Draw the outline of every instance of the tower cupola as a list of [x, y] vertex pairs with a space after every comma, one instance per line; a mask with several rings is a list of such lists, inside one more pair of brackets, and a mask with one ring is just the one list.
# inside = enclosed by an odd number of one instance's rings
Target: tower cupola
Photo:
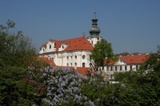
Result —
[[96, 17], [96, 12], [94, 12], [94, 16], [92, 20], [92, 25], [89, 31], [91, 37], [98, 37], [100, 32], [100, 28], [96, 25], [99, 25], [97, 23], [98, 19]]

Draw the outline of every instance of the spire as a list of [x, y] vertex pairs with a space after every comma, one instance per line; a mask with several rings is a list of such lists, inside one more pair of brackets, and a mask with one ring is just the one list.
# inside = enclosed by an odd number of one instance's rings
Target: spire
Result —
[[91, 38], [92, 37], [96, 37], [99, 36], [100, 30], [101, 29], [97, 26], [98, 24], [97, 23], [98, 19], [96, 17], [96, 11], [94, 9], [94, 16], [92, 20], [92, 25], [89, 31], [90, 33]]

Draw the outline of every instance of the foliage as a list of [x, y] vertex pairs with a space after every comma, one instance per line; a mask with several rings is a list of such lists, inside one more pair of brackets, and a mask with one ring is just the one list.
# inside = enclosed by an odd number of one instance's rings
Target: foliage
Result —
[[12, 66], [19, 66], [28, 67], [34, 59], [35, 55], [36, 57], [36, 52], [34, 47], [31, 44], [31, 40], [30, 42], [29, 38], [23, 36], [23, 34], [20, 30], [19, 32], [15, 34], [9, 33], [9, 29], [14, 27], [15, 23], [9, 20], [7, 23], [7, 26], [0, 25], [0, 69], [1, 67]]
[[111, 43], [109, 43], [104, 39], [100, 40], [102, 41], [97, 42], [97, 44], [95, 44], [94, 48], [91, 52], [91, 56], [90, 56], [92, 60], [93, 58], [93, 60], [95, 64], [95, 68], [99, 67], [97, 66], [102, 66], [102, 70], [104, 67], [104, 60], [107, 56], [109, 62], [110, 59], [113, 55], [113, 51], [111, 45]]
[[[36, 52], [34, 48], [31, 44], [31, 42], [28, 38], [24, 37], [22, 32], [20, 31], [17, 33], [12, 33], [11, 34], [10, 29], [15, 27], [15, 23], [9, 20], [7, 22], [7, 26], [1, 25], [0, 26], [0, 74], [0, 105], [6, 106], [15, 105], [31, 105], [36, 102], [37, 97], [34, 96], [34, 92], [38, 90], [33, 89], [38, 86], [37, 85], [42, 83], [42, 80], [38, 80], [34, 81], [35, 83], [28, 82], [24, 79], [29, 78], [31, 69], [28, 69], [28, 66], [32, 65], [34, 68], [34, 66], [38, 68], [42, 62], [38, 61], [37, 60]], [[41, 76], [38, 76], [34, 79], [39, 79], [37, 78]], [[36, 73], [40, 73], [40, 71], [39, 71]]]
[[115, 74], [115, 80], [118, 80], [120, 85], [119, 88], [120, 91], [119, 96], [120, 105], [129, 105], [142, 106], [140, 105], [146, 106], [155, 105], [155, 106], [159, 104], [160, 102], [159, 96], [160, 94], [160, 73], [157, 73], [153, 71], [147, 71], [147, 73], [143, 71], [137, 71], [139, 72], [130, 71], [132, 72], [127, 72], [119, 73]]
[[150, 58], [141, 66], [141, 70], [153, 70], [157, 72], [160, 72], [160, 54], [156, 53], [155, 54], [151, 54]]
[[85, 105], [89, 104], [88, 102], [88, 98], [85, 96], [81, 94], [81, 90], [80, 87], [82, 86], [84, 79], [84, 77], [79, 74], [74, 70], [72, 70], [69, 68], [62, 68], [56, 67], [58, 68], [46, 68], [44, 74], [43, 72], [43, 77], [45, 77], [47, 78], [46, 82], [47, 88], [47, 97], [43, 99], [46, 102], [50, 105], [54, 106], [57, 105], [57, 106], [62, 105], [62, 106], [65, 105], [70, 106]]

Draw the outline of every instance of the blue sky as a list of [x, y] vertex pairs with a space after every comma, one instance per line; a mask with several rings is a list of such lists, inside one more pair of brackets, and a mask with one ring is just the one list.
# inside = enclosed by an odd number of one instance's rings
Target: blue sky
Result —
[[108, 41], [112, 43], [112, 47], [115, 53], [130, 52], [128, 53], [138, 52], [142, 53], [149, 52], [157, 52], [157, 45], [160, 45], [160, 0], [0, 0], [0, 24], [5, 24], [8, 19], [13, 20], [16, 24], [15, 31], [21, 30], [27, 36], [31, 38], [33, 43], [38, 50], [42, 44], [46, 42], [50, 38], [59, 40], [72, 38], [82, 36], [82, 33], [85, 32], [86, 37], [89, 36], [89, 28], [91, 27], [94, 9], [96, 9], [96, 13], [98, 20], [98, 25], [101, 30], [100, 35]]

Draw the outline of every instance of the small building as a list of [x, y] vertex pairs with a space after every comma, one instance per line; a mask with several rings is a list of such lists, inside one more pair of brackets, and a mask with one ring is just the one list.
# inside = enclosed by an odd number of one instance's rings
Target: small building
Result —
[[121, 72], [130, 71], [134, 71], [138, 70], [143, 63], [150, 57], [150, 54], [146, 53], [147, 54], [142, 54], [132, 55], [134, 54], [125, 56], [119, 56], [117, 60], [118, 61], [112, 61], [107, 64], [104, 68], [104, 71], [109, 75], [115, 74], [113, 73], [116, 72]]

